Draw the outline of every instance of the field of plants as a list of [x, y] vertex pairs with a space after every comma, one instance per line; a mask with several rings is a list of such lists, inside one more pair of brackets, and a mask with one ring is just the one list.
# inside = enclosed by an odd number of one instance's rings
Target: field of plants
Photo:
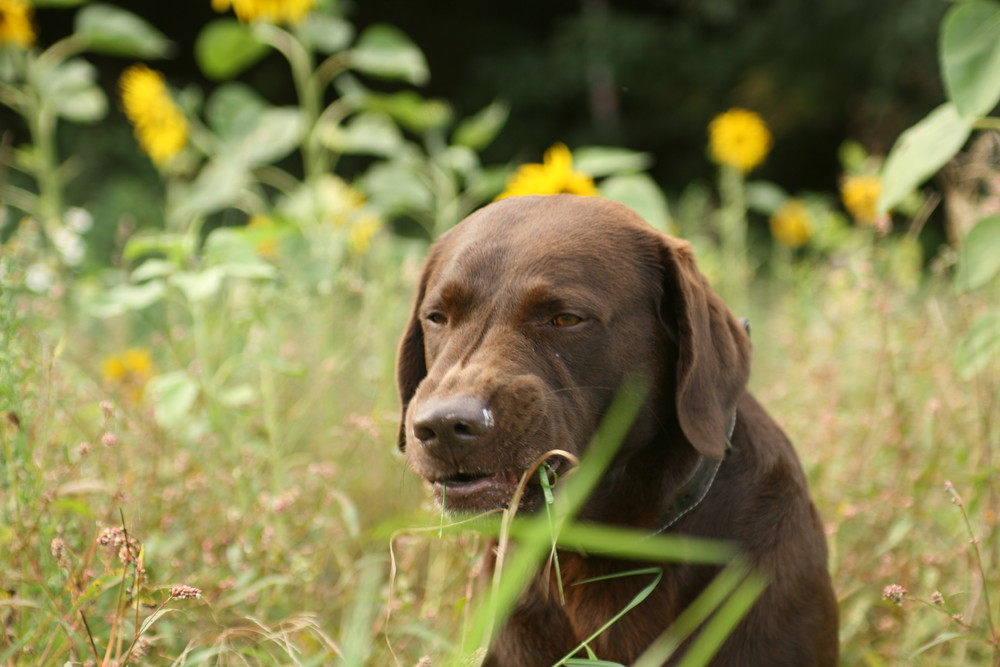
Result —
[[[548, 551], [552, 518], [464, 524], [442, 514], [396, 450], [399, 409], [394, 380], [394, 355], [429, 241], [495, 197], [566, 192], [622, 200], [659, 228], [692, 241], [711, 284], [754, 329], [753, 391], [795, 442], [827, 530], [834, 584], [840, 604], [842, 665], [1000, 665], [1000, 117], [1000, 2], [954, 1], [941, 26], [940, 59], [946, 99], [881, 157], [846, 137], [838, 155], [843, 177], [826, 191], [792, 192], [753, 175], [775, 146], [767, 118], [749, 109], [723, 108], [705, 122], [705, 155], [718, 177], [666, 195], [649, 174], [653, 155], [609, 146], [566, 146], [560, 136], [531, 164], [486, 165], [480, 157], [504, 126], [509, 110], [501, 101], [460, 119], [445, 102], [413, 92], [430, 74], [418, 44], [386, 23], [357, 30], [331, 3], [212, 0], [219, 17], [202, 28], [194, 52], [213, 89], [174, 88], [154, 62], [172, 48], [170, 37], [126, 9], [96, 2], [73, 8], [73, 34], [52, 43], [37, 29], [28, 0], [0, 0], [0, 103], [24, 122], [24, 140], [4, 132], [0, 149], [0, 665], [475, 665], [500, 609], [530, 561]], [[66, 146], [59, 132], [104, 119], [119, 108], [146, 161], [109, 201], [76, 196], [72, 184], [102, 150], [79, 132], [80, 147]], [[296, 89], [296, 105], [276, 105], [236, 78], [275, 52]], [[521, 543], [490, 597], [480, 584], [483, 548], [495, 533]], [[756, 593], [745, 578], [699, 620], [736, 617]], [[122, 59], [115, 89], [100, 86], [93, 56]], [[592, 548], [620, 535], [576, 532], [568, 520], [564, 535]], [[585, 647], [565, 665], [607, 665]], [[557, 490], [554, 508], [569, 512], [578, 499]], [[665, 539], [650, 545], [672, 555], [680, 546]]]

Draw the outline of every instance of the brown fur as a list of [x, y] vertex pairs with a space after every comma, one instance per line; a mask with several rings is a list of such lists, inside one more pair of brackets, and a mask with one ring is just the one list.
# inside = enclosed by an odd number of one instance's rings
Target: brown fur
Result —
[[[837, 609], [828, 574], [825, 538], [797, 457], [784, 433], [745, 389], [750, 367], [750, 342], [744, 330], [697, 269], [689, 244], [653, 230], [627, 207], [600, 199], [560, 195], [509, 199], [487, 206], [441, 237], [427, 258], [412, 316], [400, 346], [397, 375], [403, 408], [400, 441], [411, 469], [440, 488], [446, 480], [448, 509], [478, 511], [505, 506], [520, 474], [547, 451], [557, 448], [581, 454], [624, 378], [638, 374], [649, 378], [652, 386], [618, 455], [580, 514], [583, 519], [652, 531], [701, 458], [725, 459], [706, 498], [668, 532], [735, 541], [770, 584], [718, 653], [714, 665], [834, 665], [837, 657]], [[529, 588], [486, 659], [487, 666], [526, 667], [551, 665], [625, 606], [648, 581], [633, 576], [573, 587], [572, 582], [636, 568], [636, 563], [560, 551], [566, 598], [563, 606], [542, 577]], [[628, 664], [636, 659], [707, 585], [718, 568], [664, 562], [664, 577], [651, 596], [591, 644], [600, 658]], [[531, 485], [520, 507], [529, 511], [540, 504], [540, 487]], [[732, 410], [738, 413], [729, 456], [724, 448]], [[555, 320], [564, 313], [582, 318]]]

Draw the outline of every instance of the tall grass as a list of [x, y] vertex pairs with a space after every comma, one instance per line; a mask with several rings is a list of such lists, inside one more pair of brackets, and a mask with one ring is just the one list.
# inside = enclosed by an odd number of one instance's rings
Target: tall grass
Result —
[[[235, 279], [197, 308], [173, 298], [131, 317], [96, 319], [81, 311], [76, 298], [32, 297], [5, 284], [0, 298], [2, 430], [0, 494], [0, 664], [51, 665], [131, 659], [152, 664], [415, 664], [475, 650], [485, 534], [440, 529], [441, 516], [396, 452], [397, 405], [392, 377], [395, 341], [410, 303], [421, 248], [382, 238], [362, 263], [339, 269], [327, 291], [311, 289], [287, 267], [284, 283]], [[843, 664], [996, 665], [1000, 543], [997, 527], [997, 459], [1000, 362], [967, 379], [955, 371], [954, 352], [978, 312], [991, 306], [988, 296], [956, 298], [941, 279], [930, 275], [922, 285], [900, 282], [875, 252], [826, 266], [799, 266], [781, 280], [761, 279], [751, 301], [755, 351], [753, 389], [796, 442], [829, 535], [834, 582], [841, 604]], [[151, 347], [159, 373], [182, 371], [196, 380], [197, 397], [186, 411], [165, 423], [154, 416], [161, 394], [136, 401], [101, 376], [102, 357], [139, 342]], [[890, 583], [907, 589], [899, 604], [882, 596]], [[202, 590], [196, 600], [171, 594], [181, 584]], [[126, 549], [106, 536], [126, 533]], [[564, 529], [566, 541], [592, 539]], [[656, 649], [669, 651], [670, 635]]]

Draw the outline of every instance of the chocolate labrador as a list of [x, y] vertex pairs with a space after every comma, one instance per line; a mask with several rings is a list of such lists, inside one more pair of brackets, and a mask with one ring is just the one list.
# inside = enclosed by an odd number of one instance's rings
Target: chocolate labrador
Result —
[[[640, 375], [651, 384], [637, 417], [611, 465], [584, 506], [579, 518], [645, 530], [735, 541], [769, 585], [714, 658], [713, 665], [834, 665], [838, 655], [837, 608], [828, 573], [826, 539], [795, 452], [781, 429], [747, 391], [751, 347], [747, 332], [698, 271], [690, 245], [653, 229], [628, 207], [598, 198], [556, 195], [509, 198], [486, 206], [443, 235], [429, 250], [411, 317], [399, 348], [397, 375], [403, 414], [399, 443], [412, 470], [428, 482], [451, 511], [478, 512], [507, 506], [523, 473], [553, 448], [580, 456], [626, 377]], [[626, 577], [574, 587], [571, 583], [637, 567], [634, 563], [568, 551], [559, 553], [566, 600], [551, 592], [552, 582], [541, 577], [528, 588], [485, 661], [489, 666], [520, 667], [552, 665], [622, 609], [645, 583]], [[590, 644], [600, 659], [628, 664], [637, 658], [709, 583], [719, 568], [665, 562], [663, 579], [649, 597]], [[543, 500], [540, 484], [529, 484], [518, 510], [536, 509]]]

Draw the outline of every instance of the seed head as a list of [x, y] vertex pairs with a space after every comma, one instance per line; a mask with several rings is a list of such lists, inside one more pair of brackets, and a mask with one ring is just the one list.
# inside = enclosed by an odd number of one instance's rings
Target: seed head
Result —
[[883, 599], [890, 600], [896, 604], [901, 605], [904, 598], [907, 594], [907, 589], [901, 585], [894, 584], [884, 587], [882, 595]]
[[195, 587], [184, 585], [179, 585], [171, 588], [170, 595], [171, 598], [182, 599], [197, 599], [201, 597], [202, 591]]
[[931, 596], [931, 602], [936, 605], [943, 605], [945, 601], [943, 595], [938, 591], [934, 591]]

